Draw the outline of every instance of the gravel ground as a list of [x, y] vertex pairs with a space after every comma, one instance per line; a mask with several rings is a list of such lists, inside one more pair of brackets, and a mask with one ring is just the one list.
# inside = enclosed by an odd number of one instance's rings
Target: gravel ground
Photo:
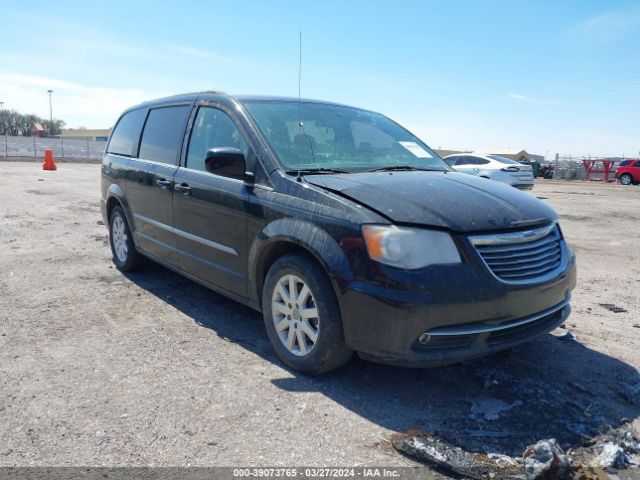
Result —
[[505, 354], [443, 368], [423, 370], [382, 366], [355, 359], [341, 371], [311, 379], [286, 370], [272, 354], [259, 314], [154, 264], [141, 273], [124, 275], [113, 267], [99, 208], [99, 165], [63, 163], [56, 172], [43, 172], [35, 163], [3, 163], [4, 179], [0, 194], [0, 466], [57, 465], [343, 466], [348, 465], [402, 466], [416, 464], [396, 453], [389, 444], [390, 433], [415, 428], [431, 431], [466, 449], [521, 454], [526, 446], [542, 438], [556, 437], [563, 447], [576, 446], [606, 425], [618, 426], [625, 416], [640, 430], [640, 253], [638, 249], [640, 188], [577, 182], [539, 181], [532, 193], [555, 207], [561, 216], [563, 231], [578, 255], [579, 279], [567, 327]]

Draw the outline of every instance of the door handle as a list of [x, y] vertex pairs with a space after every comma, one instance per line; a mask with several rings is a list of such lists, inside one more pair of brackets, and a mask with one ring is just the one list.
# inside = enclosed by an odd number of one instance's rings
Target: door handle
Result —
[[180, 192], [184, 195], [190, 195], [191, 189], [188, 184], [182, 183], [184, 184], [175, 185], [174, 188], [176, 191]]
[[156, 180], [156, 184], [162, 189], [166, 189], [171, 183], [171, 182], [167, 180], [162, 178], [163, 179], [158, 179]]

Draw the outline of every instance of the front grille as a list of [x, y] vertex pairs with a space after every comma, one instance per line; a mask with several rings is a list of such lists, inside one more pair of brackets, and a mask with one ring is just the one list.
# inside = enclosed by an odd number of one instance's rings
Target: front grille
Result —
[[561, 265], [563, 252], [560, 233], [556, 224], [547, 227], [521, 232], [476, 236], [469, 238], [486, 264], [496, 277], [503, 281], [511, 283], [531, 283], [552, 278]]

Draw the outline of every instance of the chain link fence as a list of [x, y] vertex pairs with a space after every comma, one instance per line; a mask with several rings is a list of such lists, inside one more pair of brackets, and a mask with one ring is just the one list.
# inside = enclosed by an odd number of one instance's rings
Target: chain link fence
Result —
[[0, 138], [0, 158], [23, 157], [37, 158], [44, 157], [44, 150], [48, 148], [52, 149], [55, 157], [62, 159], [77, 159], [98, 160], [102, 158], [106, 145], [106, 141], [86, 139], [69, 139], [49, 137], [41, 137], [9, 136], [5, 135]]
[[[596, 161], [594, 168], [597, 170], [604, 170], [602, 159], [590, 157], [556, 156], [554, 167], [553, 179], [568, 180], [582, 180], [586, 179], [586, 172], [584, 167], [583, 160]], [[618, 166], [625, 158], [621, 157], [618, 158], [608, 158], [604, 159], [614, 161], [613, 167], [609, 176], [610, 181], [615, 179], [615, 171]], [[605, 174], [592, 172], [590, 176], [590, 180], [604, 180]]]

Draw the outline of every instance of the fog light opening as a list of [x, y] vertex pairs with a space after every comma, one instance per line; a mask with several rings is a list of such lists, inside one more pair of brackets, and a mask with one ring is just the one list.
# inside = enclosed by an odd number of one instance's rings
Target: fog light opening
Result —
[[428, 343], [430, 341], [431, 337], [428, 333], [423, 333], [418, 337], [418, 341], [422, 344], [424, 345]]

